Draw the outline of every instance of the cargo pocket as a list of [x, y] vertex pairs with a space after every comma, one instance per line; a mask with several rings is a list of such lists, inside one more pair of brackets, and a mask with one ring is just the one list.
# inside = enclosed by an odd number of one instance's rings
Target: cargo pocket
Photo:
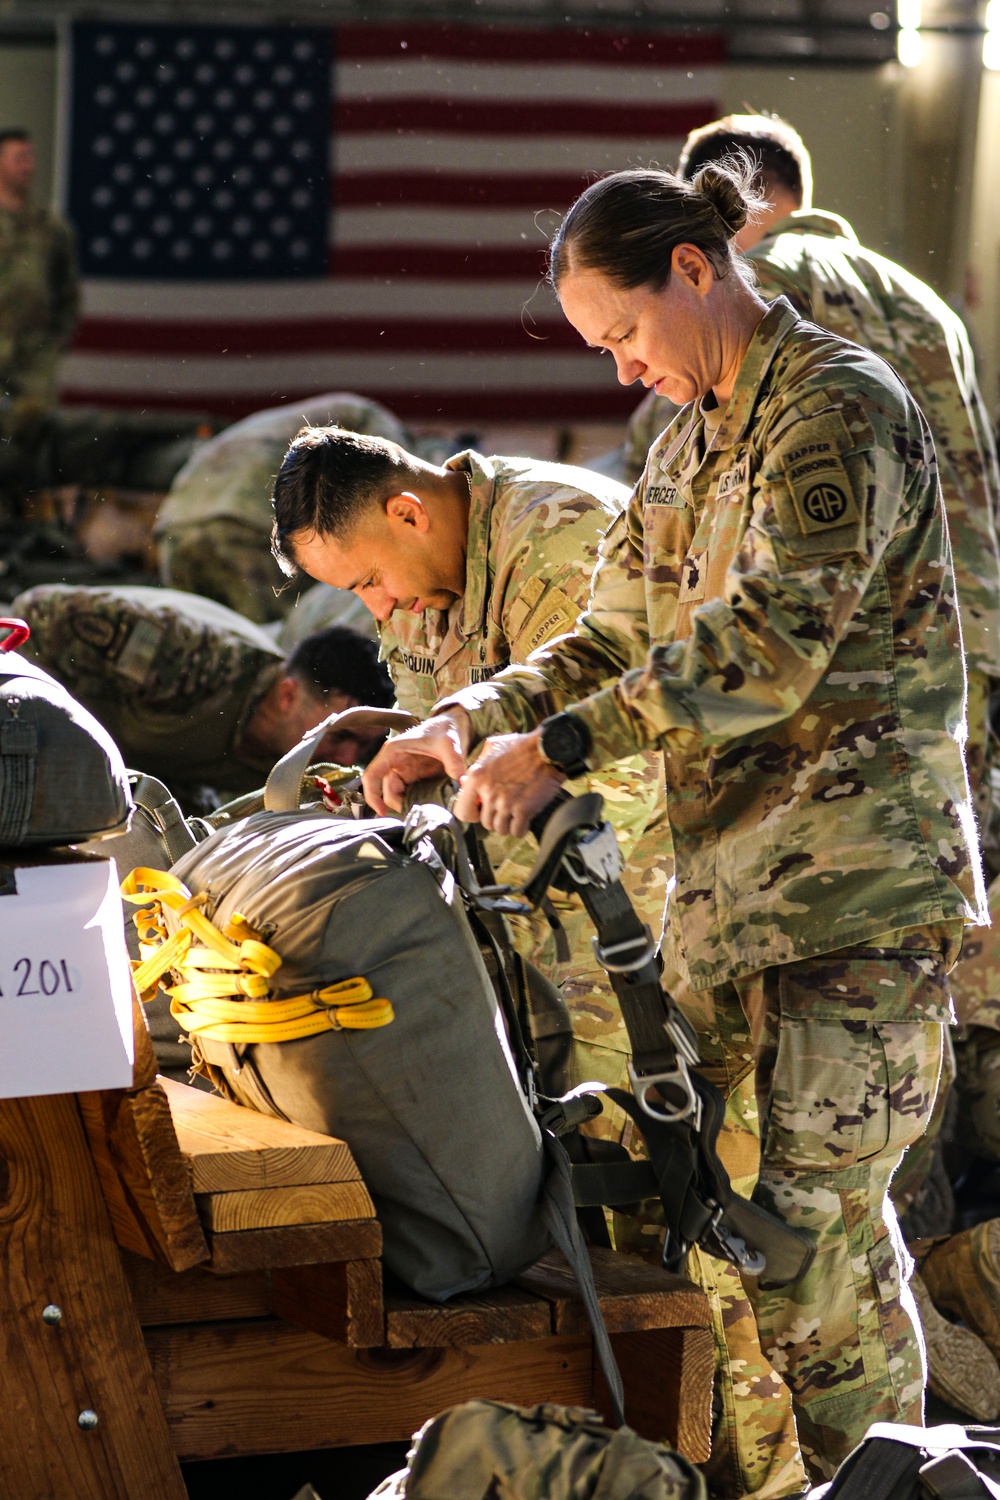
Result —
[[894, 959], [874, 958], [862, 953], [792, 966], [779, 974], [780, 1027], [767, 1124], [764, 1163], [770, 1169], [829, 1171], [856, 1166], [891, 1150], [899, 1153], [922, 1134], [930, 1114], [940, 1069], [941, 1027], [937, 1021], [912, 1020], [922, 1009], [903, 964]]

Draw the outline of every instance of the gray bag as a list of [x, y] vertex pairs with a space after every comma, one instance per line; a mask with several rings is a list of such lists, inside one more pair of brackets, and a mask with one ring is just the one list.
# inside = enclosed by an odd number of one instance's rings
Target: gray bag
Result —
[[[132, 807], [125, 768], [118, 748], [104, 727], [46, 672], [13, 651], [0, 651], [0, 847], [61, 846], [111, 834], [126, 827]], [[8, 640], [16, 641], [27, 629], [23, 622], [5, 619], [0, 624], [14, 629]]]
[[398, 819], [348, 820], [320, 809], [309, 812], [262, 811], [210, 837], [187, 854], [171, 871], [194, 893], [209, 892], [203, 911], [221, 928], [238, 912], [284, 960], [272, 981], [273, 998], [302, 994], [354, 976], [364, 976], [376, 996], [390, 999], [396, 1018], [379, 1030], [332, 1030], [299, 1040], [240, 1047], [199, 1037], [196, 1044], [216, 1081], [237, 1101], [349, 1142], [384, 1227], [384, 1262], [415, 1290], [436, 1300], [506, 1281], [543, 1254], [551, 1242], [537, 1211], [545, 1167], [541, 1134], [518, 1084], [490, 980], [465, 916], [433, 848], [424, 840], [411, 847]]

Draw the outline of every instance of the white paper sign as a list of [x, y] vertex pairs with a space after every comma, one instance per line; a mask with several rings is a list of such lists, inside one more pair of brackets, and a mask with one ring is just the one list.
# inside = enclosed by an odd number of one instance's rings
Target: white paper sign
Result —
[[117, 871], [113, 860], [21, 866], [14, 870], [16, 893], [0, 895], [0, 1098], [23, 1097], [129, 1086], [132, 1080], [133, 1044], [131, 986]]

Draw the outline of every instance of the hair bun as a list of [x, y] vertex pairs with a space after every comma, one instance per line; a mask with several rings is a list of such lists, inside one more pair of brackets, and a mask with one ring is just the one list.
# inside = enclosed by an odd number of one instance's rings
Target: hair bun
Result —
[[729, 238], [735, 236], [747, 223], [755, 196], [752, 190], [753, 163], [727, 157], [723, 163], [707, 163], [693, 176], [692, 185], [712, 206], [725, 228]]

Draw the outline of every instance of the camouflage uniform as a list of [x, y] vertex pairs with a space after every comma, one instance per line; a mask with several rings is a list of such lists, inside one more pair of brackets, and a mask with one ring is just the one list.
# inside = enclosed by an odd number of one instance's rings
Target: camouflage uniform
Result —
[[407, 432], [392, 414], [378, 404], [352, 394], [327, 394], [258, 412], [228, 428], [200, 448], [177, 474], [153, 527], [159, 545], [162, 581], [167, 585], [217, 600], [258, 623], [281, 619], [293, 605], [299, 591], [288, 583], [270, 552], [272, 520], [271, 496], [274, 478], [291, 440], [303, 425], [338, 425], [348, 430], [406, 442]]
[[[995, 448], [988, 416], [978, 387], [972, 350], [963, 322], [928, 286], [899, 266], [860, 245], [850, 225], [836, 214], [801, 210], [776, 223], [749, 253], [764, 298], [784, 295], [805, 318], [882, 356], [896, 371], [922, 409], [934, 439], [952, 547], [969, 683], [967, 761], [980, 829], [985, 838], [991, 814], [992, 736], [987, 715], [991, 684], [1000, 677], [1000, 553], [996, 525], [1000, 495]], [[956, 1014], [962, 1025], [997, 1031], [1000, 1026], [1000, 887], [990, 894], [994, 925], [971, 939], [952, 983]], [[626, 477], [635, 482], [653, 439], [668, 426], [677, 410], [670, 402], [651, 393], [633, 415], [626, 444], [626, 461], [639, 467]], [[927, 1175], [937, 1135], [932, 1128], [921, 1145], [909, 1153], [893, 1184], [894, 1202], [901, 1213], [913, 1202]], [[991, 1060], [987, 1067], [998, 1079], [984, 1094], [981, 1067], [974, 1067], [968, 1081], [982, 1118], [999, 1115], [1000, 1077]], [[1000, 1142], [1000, 1116], [983, 1141]], [[997, 1049], [995, 1037], [980, 1038], [979, 1052]]]
[[175, 795], [187, 801], [202, 784], [236, 795], [263, 785], [274, 758], [250, 759], [241, 749], [241, 739], [254, 710], [282, 672], [283, 655], [263, 631], [226, 608], [196, 595], [149, 587], [90, 588], [48, 584], [27, 591], [14, 601], [14, 612], [28, 621], [32, 635], [23, 652], [55, 676], [100, 720], [118, 744], [128, 765], [162, 779]]
[[[422, 719], [430, 715], [441, 696], [489, 679], [512, 661], [524, 661], [532, 650], [571, 629], [587, 602], [600, 537], [623, 510], [629, 495], [623, 486], [584, 470], [527, 459], [489, 458], [467, 451], [450, 459], [446, 467], [468, 474], [470, 493], [465, 593], [447, 614], [430, 609], [418, 616], [397, 610], [382, 628], [382, 655], [392, 675], [399, 705]], [[582, 1037], [627, 1054], [629, 1040], [603, 971], [596, 964], [591, 945], [592, 929], [576, 897], [555, 900], [570, 944], [571, 958], [559, 977]], [[663, 788], [658, 756], [636, 756], [600, 778], [589, 778], [586, 785], [601, 792], [627, 861], [651, 817], [662, 810]], [[654, 930], [660, 930], [666, 885], [661, 846], [654, 840], [652, 852], [640, 849], [633, 890]], [[528, 875], [537, 851], [533, 840], [489, 839], [488, 848], [500, 882], [518, 884]], [[518, 947], [547, 973], [557, 966], [548, 922], [514, 918]], [[569, 785], [574, 792], [586, 789], [583, 781]]]
[[591, 607], [570, 636], [455, 701], [472, 713], [475, 737], [531, 726], [567, 704], [591, 732], [593, 769], [658, 743], [664, 748], [676, 880], [664, 942], [667, 961], [685, 982], [677, 996], [705, 1037], [707, 1070], [733, 1087], [753, 1069], [763, 1147], [756, 1197], [814, 1238], [820, 1253], [807, 1279], [776, 1292], [745, 1281], [766, 1352], [792, 1389], [801, 1441], [815, 1471], [830, 1473], [876, 1418], [921, 1421], [920, 1341], [910, 1325], [895, 1215], [883, 1192], [904, 1148], [924, 1126], [936, 1089], [949, 995], [944, 979], [965, 922], [985, 919], [985, 896], [964, 761], [964, 686], [952, 567], [930, 436], [918, 410], [887, 365], [801, 321], [782, 300], [764, 316], [750, 343], [725, 411], [710, 398], [684, 412], [655, 445], [629, 510], [603, 540]]
[[41, 206], [30, 204], [18, 212], [0, 208], [0, 378], [5, 396], [15, 410], [37, 415], [55, 407], [58, 359], [73, 333], [79, 310], [79, 292], [72, 233], [65, 222]]

